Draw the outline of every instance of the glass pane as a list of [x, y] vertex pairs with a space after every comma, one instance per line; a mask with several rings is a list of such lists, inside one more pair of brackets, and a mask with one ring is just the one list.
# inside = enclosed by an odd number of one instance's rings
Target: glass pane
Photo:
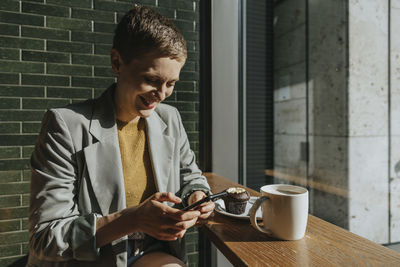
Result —
[[400, 22], [396, 16], [400, 1], [394, 1], [292, 0], [274, 1], [274, 168], [266, 171], [278, 182], [298, 184], [310, 188], [310, 211], [314, 215], [381, 244], [400, 242], [400, 221], [399, 164], [400, 108], [396, 103], [399, 93], [399, 67], [400, 41], [396, 34], [390, 34]]

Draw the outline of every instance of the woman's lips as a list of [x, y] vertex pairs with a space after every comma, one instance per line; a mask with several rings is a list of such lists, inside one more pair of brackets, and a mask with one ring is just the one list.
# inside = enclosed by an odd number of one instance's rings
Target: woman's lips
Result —
[[139, 96], [139, 97], [141, 100], [143, 104], [147, 109], [151, 109], [155, 107], [157, 103], [156, 101], [150, 103], [149, 101], [151, 100], [145, 100], [147, 99], [142, 96]]

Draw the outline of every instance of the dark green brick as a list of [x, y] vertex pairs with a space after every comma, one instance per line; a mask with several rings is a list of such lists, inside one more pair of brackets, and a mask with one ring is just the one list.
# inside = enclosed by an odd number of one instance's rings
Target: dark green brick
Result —
[[22, 123], [22, 132], [25, 133], [39, 133], [41, 127], [41, 123], [33, 122], [26, 122]]
[[72, 18], [85, 19], [94, 20], [92, 21], [97, 21], [114, 22], [114, 12], [106, 11], [93, 10], [87, 9], [73, 8], [72, 11]]
[[18, 123], [14, 123], [14, 122], [12, 123], [0, 123], [0, 134], [11, 133], [19, 133], [20, 131], [20, 124]]
[[133, 2], [135, 4], [146, 5], [155, 6], [156, 4], [156, 0], [133, 0], [135, 1], [129, 0], [116, 0], [116, 2], [126, 2], [131, 3]]
[[191, 141], [189, 142], [190, 144], [191, 149], [195, 152], [195, 155], [197, 159], [199, 158], [198, 154], [199, 146], [199, 142], [193, 142]]
[[15, 158], [20, 158], [20, 148], [18, 147], [0, 147], [0, 159]]
[[107, 67], [95, 67], [94, 70], [94, 75], [97, 76], [109, 77], [113, 77], [115, 76], [112, 70], [111, 66]]
[[72, 64], [92, 65], [97, 65], [110, 66], [110, 58], [109, 56], [97, 55], [87, 55], [79, 54], [75, 54], [73, 55], [72, 56]]
[[73, 86], [86, 87], [97, 87], [97, 88], [101, 87], [106, 88], [111, 84], [115, 81], [114, 80], [113, 78], [102, 78], [98, 77], [94, 78], [90, 77], [72, 77], [72, 84]]
[[70, 75], [87, 76], [91, 76], [92, 74], [92, 67], [90, 66], [79, 66], [75, 65], [55, 64], [47, 64], [47, 73], [51, 74]]
[[[19, 82], [19, 76], [18, 74], [8, 73], [0, 73], [0, 84], [18, 84]], [[2, 89], [0, 86], [0, 94], [2, 93]], [[10, 95], [13, 96], [15, 95]]]
[[194, 103], [192, 102], [176, 102], [174, 106], [179, 110], [182, 111], [194, 111]]
[[197, 12], [190, 11], [178, 9], [176, 13], [176, 18], [180, 20], [199, 21], [199, 13]]
[[[0, 209], [0, 220], [6, 220], [17, 219], [21, 218], [28, 217], [29, 208], [27, 207], [20, 207], [16, 208], [4, 208]], [[1, 236], [0, 239], [1, 240], [2, 240]], [[14, 242], [17, 243], [19, 242]]]
[[[24, 255], [29, 253], [29, 243], [23, 243], [21, 244], [22, 248], [22, 254], [24, 254]], [[29, 229], [25, 229], [23, 230], [27, 230]]]
[[69, 32], [68, 30], [54, 29], [44, 28], [38, 27], [22, 26], [21, 31], [21, 35], [24, 37], [30, 37], [44, 39], [67, 40], [69, 40]]
[[50, 17], [47, 17], [47, 27], [54, 28], [66, 29], [71, 30], [76, 30], [91, 31], [92, 25], [91, 26], [91, 21], [87, 20], [75, 19], [52, 17], [48, 16]]
[[2, 186], [0, 188], [0, 195], [7, 195], [18, 194], [29, 193], [30, 187], [30, 183], [26, 182], [23, 182], [19, 183], [14, 183], [2, 184]]
[[91, 0], [46, 0], [46, 3], [51, 4], [55, 4], [70, 7], [82, 7], [91, 8]]
[[187, 50], [190, 51], [196, 51], [196, 49], [198, 42], [194, 41], [187, 41]]
[[199, 59], [199, 52], [188, 51], [188, 56], [187, 60], [190, 61], [198, 61]]
[[21, 199], [20, 195], [15, 195], [11, 196], [0, 196], [0, 208], [2, 208], [17, 207], [21, 205]]
[[[20, 230], [20, 220], [11, 220], [9, 221], [0, 221], [0, 232], [5, 232], [16, 231]], [[0, 250], [1, 252], [1, 247]]]
[[16, 182], [21, 181], [21, 172], [19, 171], [0, 171], [0, 183]]
[[102, 33], [85, 32], [77, 31], [73, 31], [72, 34], [72, 38], [71, 36], [72, 41], [85, 42], [93, 43], [97, 44], [101, 43], [106, 44], [111, 44], [112, 42], [113, 36], [112, 34]]
[[[22, 201], [21, 205], [24, 206], [29, 206], [30, 196], [30, 194], [23, 194], [22, 197]], [[28, 229], [27, 224], [28, 224], [26, 219], [25, 222], [23, 220], [23, 225], [22, 229]]]
[[195, 122], [191, 122], [183, 121], [183, 123], [184, 127], [187, 132], [191, 131], [195, 131], [196, 127], [196, 126]]
[[188, 91], [190, 92], [195, 91], [196, 87], [196, 83], [192, 81], [180, 81], [176, 83], [174, 87], [175, 89], [176, 90], [180, 92], [181, 91]]
[[3, 0], [1, 1], [0, 2], [0, 10], [4, 10], [11, 11], [19, 12], [19, 7], [20, 3], [12, 0]]
[[21, 246], [20, 244], [16, 244], [14, 245], [10, 245], [0, 246], [0, 257], [5, 257], [10, 256], [19, 255], [21, 250]]
[[[1, 139], [0, 140], [0, 145], [4, 146], [8, 145], [12, 145], [16, 146], [21, 145], [33, 145], [36, 141], [37, 137], [36, 133], [35, 135], [31, 134], [33, 135], [3, 135]], [[39, 113], [41, 113], [42, 114], [36, 117], [43, 117], [44, 111]], [[31, 111], [31, 113], [36, 113], [39, 111]], [[9, 170], [16, 170], [14, 169], [6, 169]], [[3, 163], [6, 164], [6, 163], [7, 162]], [[11, 161], [10, 165], [12, 163]], [[0, 114], [1, 116], [1, 112]]]
[[44, 40], [34, 39], [24, 38], [4, 37], [0, 37], [0, 47], [4, 47], [11, 48], [9, 47], [16, 48], [26, 49], [43, 50], [44, 48]]
[[44, 18], [43, 16], [27, 14], [24, 14], [12, 12], [6, 12], [0, 11], [0, 21], [2, 22], [18, 24], [25, 25], [44, 26]]
[[109, 11], [111, 10], [113, 11], [126, 12], [132, 8], [134, 6], [130, 3], [120, 2], [115, 2], [100, 0], [94, 0], [94, 6], [96, 10], [105, 10]]
[[199, 101], [199, 94], [196, 92], [177, 92], [177, 100], [180, 101]]
[[27, 242], [25, 241], [29, 240], [29, 236], [28, 231], [20, 231], [22, 232], [5, 233], [1, 233], [0, 236], [0, 245], [17, 244], [15, 243]]
[[46, 4], [31, 3], [27, 2], [22, 2], [22, 12], [26, 13], [30, 13], [44, 15], [62, 17], [68, 17], [69, 15], [69, 8], [61, 6], [58, 6]]
[[19, 50], [16, 49], [0, 48], [0, 59], [17, 60], [19, 60]]
[[199, 33], [197, 30], [196, 32], [190, 31], [186, 31], [182, 32], [182, 34], [184, 37], [186, 41], [199, 41]]
[[115, 27], [116, 29], [116, 24], [112, 23], [95, 22], [94, 25], [94, 31], [97, 32], [110, 33], [114, 33]]
[[199, 78], [199, 74], [198, 72], [190, 71], [191, 72], [187, 71], [182, 71], [180, 74], [180, 80], [188, 81], [189, 80], [198, 80]]
[[40, 75], [22, 74], [22, 83], [25, 85], [36, 85], [63, 86], [68, 86], [69, 84], [69, 77], [61, 76]]
[[199, 118], [199, 114], [194, 112], [180, 112], [180, 114], [182, 118], [182, 120], [187, 121], [197, 121]]
[[[0, 110], [0, 120], [3, 121], [40, 121], [42, 117], [43, 113], [42, 111], [36, 111], [16, 110]], [[22, 138], [28, 136], [23, 135], [25, 136], [14, 136], [15, 137]], [[10, 139], [9, 142], [12, 139], [13, 135], [9, 135]], [[0, 144], [4, 144], [5, 143], [1, 140], [0, 139]]]
[[24, 170], [22, 171], [23, 175], [23, 181], [30, 181], [31, 175], [31, 170]]
[[198, 251], [198, 247], [197, 244], [188, 244], [186, 247], [188, 253], [198, 252], [196, 251]]
[[24, 263], [26, 263], [27, 259], [25, 255], [17, 255], [19, 256], [11, 257], [7, 257], [0, 259], [0, 266], [24, 266]]
[[30, 158], [30, 156], [31, 156], [34, 149], [34, 146], [25, 146], [27, 147], [23, 147], [22, 156], [24, 158]]
[[162, 7], [167, 7], [177, 9], [182, 9], [187, 10], [194, 11], [194, 6], [193, 1], [177, 0], [160, 0], [162, 1], [158, 1], [158, 5]]
[[17, 73], [21, 72], [28, 73], [44, 73], [44, 63], [25, 62], [7, 61], [0, 60], [0, 71], [3, 72], [12, 72]]
[[75, 88], [55, 87], [48, 87], [47, 90], [47, 96], [49, 97], [64, 98], [82, 98], [86, 99], [92, 97], [92, 91], [91, 89], [83, 88], [79, 88], [75, 87]]
[[[17, 170], [29, 168], [29, 160], [23, 159], [13, 159], [11, 160], [0, 160], [0, 170]], [[1, 189], [0, 187], [0, 192], [1, 192], [4, 187], [2, 187]]]
[[19, 26], [17, 25], [8, 24], [0, 23], [0, 34], [2, 35], [19, 36]]
[[20, 100], [16, 98], [2, 98], [1, 102], [0, 103], [0, 109], [19, 109], [20, 107]]
[[199, 141], [199, 137], [197, 132], [187, 132], [188, 139], [193, 142], [197, 142]]
[[[23, 243], [21, 244], [22, 248], [22, 254], [24, 254], [24, 255], [29, 253], [29, 243]], [[29, 230], [27, 229], [29, 228], [25, 229], [23, 230]]]
[[198, 233], [194, 232], [192, 232], [187, 234], [186, 235], [186, 241], [188, 244], [191, 243], [197, 243], [198, 239]]
[[71, 42], [53, 41], [48, 41], [47, 44], [47, 50], [50, 51], [67, 52], [88, 53], [92, 53], [92, 44], [84, 43]]
[[70, 62], [70, 55], [66, 53], [51, 52], [31, 51], [22, 51], [22, 59], [25, 61], [32, 61], [47, 62], [68, 63]]
[[96, 89], [95, 87], [94, 92], [94, 98], [96, 98], [100, 96], [104, 93], [105, 89], [106, 88], [100, 88]]
[[51, 108], [64, 106], [68, 104], [69, 104], [69, 100], [51, 99], [23, 99], [22, 105], [23, 103], [23, 109], [49, 109]]
[[193, 21], [174, 20], [174, 22], [173, 22], [178, 28], [181, 32], [186, 31], [194, 31], [194, 25]]
[[[43, 97], [44, 95], [44, 87], [38, 86], [40, 87], [22, 86], [17, 86], [9, 85], [11, 86], [4, 85], [0, 85], [0, 96], [5, 96], [26, 97]], [[18, 74], [13, 74], [11, 75], [16, 75], [16, 78], [17, 82], [15, 83], [18, 83]], [[4, 81], [1, 81], [0, 82], [4, 83], [8, 83]], [[1, 79], [1, 75], [0, 73], [0, 77]]]
[[181, 71], [184, 72], [195, 72], [196, 70], [195, 62], [196, 63], [197, 62], [191, 61], [187, 61]]
[[112, 49], [112, 45], [110, 44], [95, 44], [94, 51], [95, 49], [94, 53], [97, 54], [106, 55], [110, 55], [111, 49]]

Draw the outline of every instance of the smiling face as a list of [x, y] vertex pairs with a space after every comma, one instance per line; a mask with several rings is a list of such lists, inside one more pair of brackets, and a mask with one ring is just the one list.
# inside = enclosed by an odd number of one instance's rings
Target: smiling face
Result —
[[166, 57], [161, 57], [154, 54], [149, 54], [139, 59], [134, 59], [128, 64], [124, 64], [118, 52], [113, 49], [111, 56], [113, 70], [118, 79], [117, 86], [114, 99], [116, 107], [116, 115], [117, 119], [126, 122], [137, 120], [141, 117], [145, 118], [151, 115], [156, 106], [166, 98], [172, 94], [175, 82], [179, 80], [179, 75], [184, 63], [180, 61]]

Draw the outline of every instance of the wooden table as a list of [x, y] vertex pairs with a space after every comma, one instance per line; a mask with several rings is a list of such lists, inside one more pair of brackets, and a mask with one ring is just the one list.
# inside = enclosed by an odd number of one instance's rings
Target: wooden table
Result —
[[[204, 233], [234, 266], [340, 266], [400, 266], [400, 253], [396, 252], [313, 216], [309, 215], [306, 234], [303, 239], [296, 241], [283, 241], [274, 239], [260, 233], [251, 226], [249, 221], [240, 220], [215, 213], [214, 217], [201, 228]], [[239, 185], [227, 179], [212, 173], [205, 173], [213, 192], [219, 192], [229, 187]], [[258, 196], [258, 192], [248, 189], [251, 195]]]

